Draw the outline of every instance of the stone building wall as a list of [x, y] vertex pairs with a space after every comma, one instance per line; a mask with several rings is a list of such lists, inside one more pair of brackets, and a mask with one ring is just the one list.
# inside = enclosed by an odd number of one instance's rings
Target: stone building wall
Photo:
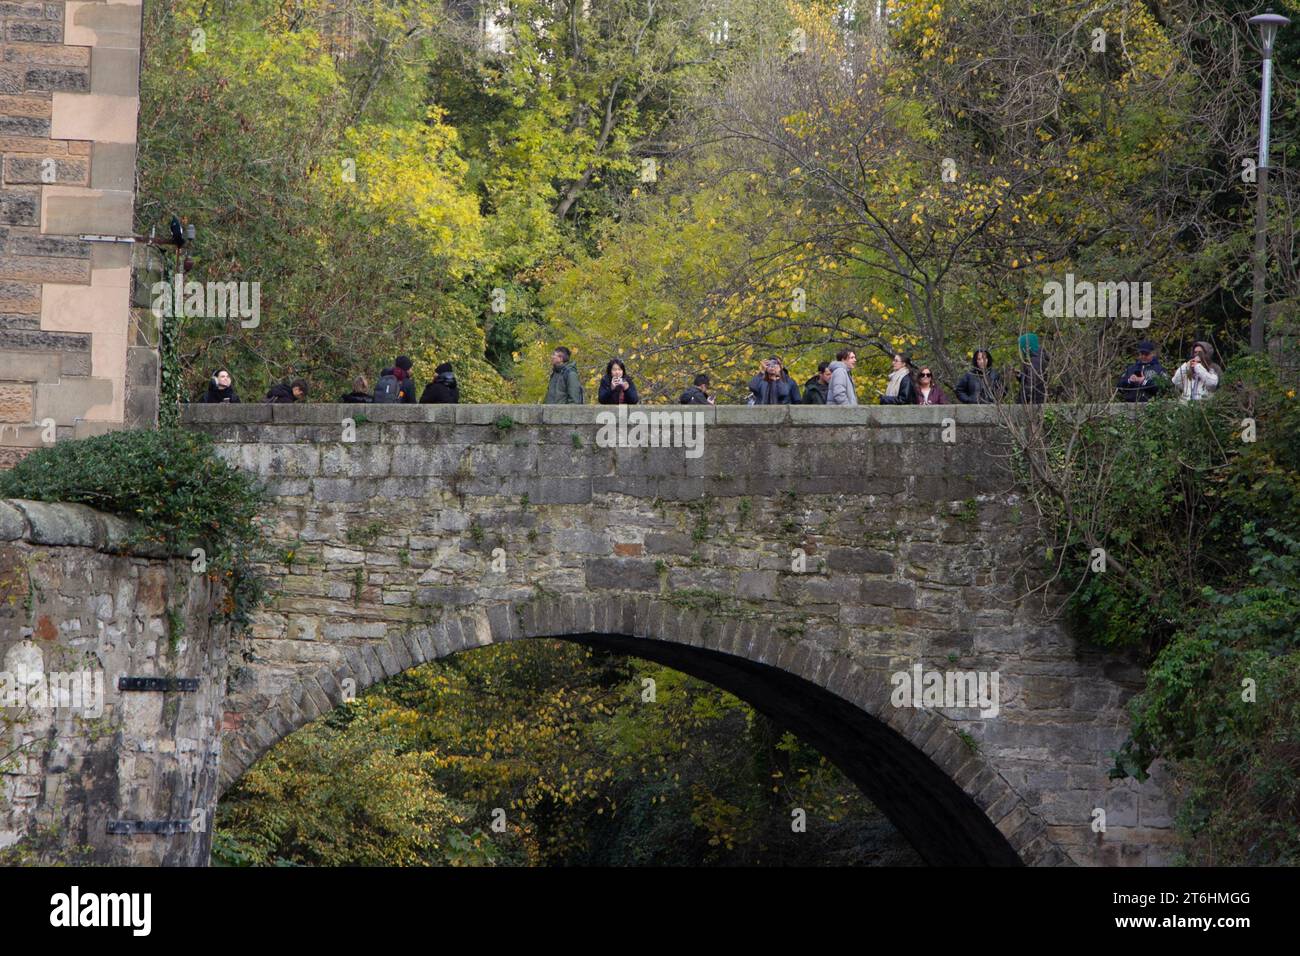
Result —
[[[150, 865], [201, 865], [207, 862], [219, 767], [219, 723], [225, 692], [226, 632], [209, 624], [213, 596], [206, 576], [193, 573], [188, 559], [122, 554], [127, 524], [81, 506], [0, 500], [0, 864], [41, 862]], [[198, 678], [193, 692], [118, 689], [118, 676]], [[176, 833], [113, 833], [111, 828], [183, 820], [186, 826]], [[57, 687], [66, 688], [68, 696], [56, 699]]]
[[140, 68], [141, 0], [5, 0], [0, 3], [0, 467], [7, 467], [44, 442], [157, 421], [157, 354], [139, 336], [130, 317], [132, 246], [124, 243], [83, 241], [81, 235], [132, 235]]

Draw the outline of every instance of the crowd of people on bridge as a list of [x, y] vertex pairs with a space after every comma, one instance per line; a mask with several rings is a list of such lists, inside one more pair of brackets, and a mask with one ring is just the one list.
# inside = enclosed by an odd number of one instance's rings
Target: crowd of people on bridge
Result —
[[[858, 361], [855, 349], [844, 347], [830, 360], [821, 361], [801, 389], [779, 357], [762, 359], [757, 373], [748, 381], [748, 405], [797, 405], [856, 406], [860, 402], [853, 374]], [[1222, 373], [1209, 342], [1195, 341], [1188, 357], [1170, 377], [1158, 358], [1156, 344], [1146, 339], [1136, 345], [1136, 359], [1118, 376], [1115, 395], [1120, 401], [1145, 402], [1171, 387], [1183, 402], [1207, 399], [1217, 387]], [[1006, 399], [1011, 378], [1016, 382], [1016, 401], [1022, 404], [1042, 404], [1048, 399], [1047, 372], [1049, 357], [1032, 331], [1018, 337], [1019, 365], [1005, 375], [996, 370], [991, 350], [977, 347], [953, 391], [958, 404], [994, 404]], [[373, 387], [362, 374], [353, 379], [352, 390], [336, 399], [341, 404], [458, 404], [459, 388], [451, 362], [437, 365], [434, 378], [417, 397], [412, 358], [399, 354], [391, 366], [382, 369]], [[953, 405], [928, 364], [916, 364], [903, 352], [891, 355], [892, 368], [877, 402], [887, 405]], [[559, 345], [550, 355], [551, 371], [543, 404], [585, 404], [585, 392], [570, 349]], [[613, 358], [607, 363], [596, 392], [601, 405], [637, 405], [641, 401], [637, 387], [623, 359]], [[216, 370], [201, 401], [207, 403], [240, 403], [229, 370]], [[263, 401], [283, 404], [305, 401], [310, 387], [304, 378], [272, 385]], [[677, 401], [684, 405], [715, 405], [708, 372], [699, 372]]]

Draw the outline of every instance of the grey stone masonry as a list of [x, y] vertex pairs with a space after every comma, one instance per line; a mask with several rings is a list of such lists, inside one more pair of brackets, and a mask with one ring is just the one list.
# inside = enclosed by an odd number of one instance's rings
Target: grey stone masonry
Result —
[[[221, 718], [225, 696], [227, 633], [210, 623], [214, 585], [185, 558], [128, 548], [132, 527], [123, 520], [76, 505], [0, 500], [0, 756], [0, 861], [80, 864], [203, 865], [209, 854], [211, 817], [218, 791]], [[195, 692], [119, 691], [118, 676], [194, 678]], [[183, 833], [110, 833], [110, 825], [153, 823], [184, 820]]]
[[[915, 843], [924, 840], [925, 821], [908, 816], [928, 791], [952, 790], [935, 805], [955, 828], [991, 834], [1025, 863], [1154, 864], [1167, 860], [1173, 840], [1169, 799], [1160, 773], [1144, 784], [1108, 780], [1110, 754], [1126, 737], [1125, 701], [1140, 687], [1141, 669], [1077, 640], [1036, 602], [1024, 600], [1023, 561], [1035, 548], [1023, 502], [1008, 471], [1005, 440], [990, 408], [640, 407], [645, 413], [698, 415], [702, 447], [620, 447], [600, 407], [252, 405], [187, 407], [184, 422], [213, 436], [221, 456], [264, 480], [273, 501], [266, 564], [274, 600], [256, 618], [248, 663], [232, 679], [223, 719], [222, 789], [277, 741], [355, 692], [416, 664], [489, 643], [530, 637], [609, 638], [628, 651], [675, 661], [752, 693], [752, 702], [816, 736], [836, 714], [844, 733], [819, 738]], [[916, 664], [948, 681], [958, 674], [999, 678], [996, 714], [971, 706], [897, 706], [897, 693]], [[628, 430], [627, 445], [650, 436]]]

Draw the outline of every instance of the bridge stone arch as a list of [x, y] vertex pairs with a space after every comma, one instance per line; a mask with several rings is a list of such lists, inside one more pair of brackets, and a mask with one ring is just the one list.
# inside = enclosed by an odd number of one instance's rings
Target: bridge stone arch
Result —
[[[224, 790], [274, 743], [356, 692], [413, 666], [490, 643], [527, 638], [573, 639], [655, 659], [736, 693], [807, 739], [858, 783], [928, 859], [935, 862], [1137, 864], [1163, 862], [1172, 839], [1169, 801], [1159, 775], [1144, 784], [1109, 780], [1110, 755], [1126, 737], [1125, 701], [1141, 684], [1141, 667], [1081, 643], [1029, 601], [1014, 574], [1033, 543], [1006, 461], [1005, 437], [989, 408], [707, 409], [700, 455], [688, 458], [680, 447], [605, 447], [599, 440], [602, 410], [588, 406], [189, 406], [185, 422], [212, 435], [222, 456], [266, 481], [271, 501], [272, 601], [257, 617], [245, 661], [232, 667], [223, 722], [220, 790]], [[999, 673], [999, 715], [982, 720], [975, 710], [895, 707], [890, 676], [919, 664], [926, 670]]]
[[411, 667], [494, 643], [529, 638], [559, 638], [654, 660], [700, 678], [733, 693], [775, 719], [835, 762], [893, 822], [928, 863], [941, 865], [1034, 864], [1063, 862], [1062, 852], [1047, 839], [1044, 822], [984, 757], [969, 747], [950, 723], [931, 711], [891, 707], [888, 674], [868, 675], [861, 667], [816, 649], [795, 649], [760, 623], [718, 617], [658, 599], [624, 596], [605, 598], [565, 596], [510, 606], [498, 604], [481, 613], [395, 633], [384, 640], [349, 649], [339, 663], [296, 678], [264, 712], [225, 737], [221, 769], [222, 792], [274, 743], [343, 702], [345, 698]]

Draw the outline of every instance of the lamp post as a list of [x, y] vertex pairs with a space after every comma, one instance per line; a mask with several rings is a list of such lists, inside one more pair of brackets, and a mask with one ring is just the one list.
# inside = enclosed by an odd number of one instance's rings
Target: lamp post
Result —
[[1289, 18], [1275, 13], [1270, 9], [1264, 13], [1253, 17], [1247, 22], [1259, 28], [1262, 47], [1261, 113], [1257, 170], [1257, 208], [1256, 212], [1251, 329], [1251, 349], [1258, 352], [1263, 350], [1265, 343], [1265, 270], [1267, 254], [1266, 226], [1271, 98], [1271, 63], [1274, 41], [1280, 27], [1290, 24]]

